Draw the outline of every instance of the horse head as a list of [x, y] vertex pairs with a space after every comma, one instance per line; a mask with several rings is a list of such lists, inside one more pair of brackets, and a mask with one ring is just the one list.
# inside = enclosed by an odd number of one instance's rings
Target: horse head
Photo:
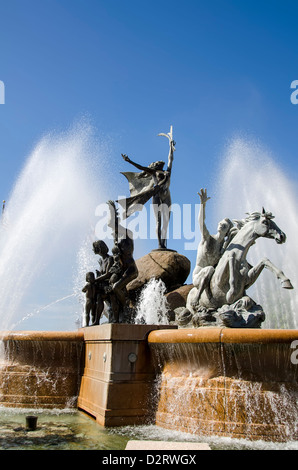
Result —
[[266, 212], [264, 208], [262, 208], [262, 213], [256, 212], [249, 214], [248, 220], [254, 220], [255, 224], [254, 227], [254, 231], [257, 236], [262, 237], [273, 239], [279, 244], [285, 243], [286, 239], [286, 235], [277, 225], [273, 220], [274, 216], [270, 212]]

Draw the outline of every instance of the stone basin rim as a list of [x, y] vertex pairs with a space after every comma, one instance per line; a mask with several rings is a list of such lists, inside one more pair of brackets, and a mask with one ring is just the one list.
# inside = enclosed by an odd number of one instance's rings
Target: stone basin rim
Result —
[[[191, 328], [169, 329], [165, 326], [160, 330], [154, 330], [148, 333], [148, 343], [264, 343], [290, 343], [298, 339], [298, 329], [255, 329], [219, 328], [209, 327], [195, 329]], [[84, 333], [82, 329], [77, 331], [0, 331], [0, 341], [84, 341]]]
[[27, 331], [0, 331], [0, 341], [62, 341], [76, 341], [76, 342], [84, 340], [84, 334], [80, 331]]
[[298, 340], [298, 329], [258, 329], [224, 328], [205, 327], [196, 329], [191, 328], [187, 330], [187, 328], [172, 330], [163, 329], [150, 332], [148, 339], [149, 344], [166, 343], [170, 344], [179, 343], [229, 343], [248, 344], [252, 343], [265, 344], [270, 344], [291, 343], [296, 340]]

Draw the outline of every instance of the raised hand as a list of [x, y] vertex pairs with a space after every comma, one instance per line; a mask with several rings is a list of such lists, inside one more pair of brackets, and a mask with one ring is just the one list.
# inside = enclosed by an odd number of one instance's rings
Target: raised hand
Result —
[[208, 197], [207, 196], [207, 189], [202, 189], [202, 187], [199, 193], [198, 191], [199, 198], [200, 196], [201, 204], [204, 204], [210, 199], [212, 198]]

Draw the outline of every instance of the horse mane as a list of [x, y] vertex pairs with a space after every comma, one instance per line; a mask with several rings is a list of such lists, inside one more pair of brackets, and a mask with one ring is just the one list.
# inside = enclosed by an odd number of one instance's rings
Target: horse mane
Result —
[[247, 217], [244, 219], [238, 220], [240, 219], [233, 219], [233, 222], [239, 230], [247, 223], [248, 223], [252, 221], [260, 219], [262, 217], [264, 217], [269, 220], [273, 219], [274, 217], [271, 212], [266, 212], [264, 208], [263, 207], [262, 212], [257, 212], [257, 211], [249, 213], [245, 213], [247, 214]]

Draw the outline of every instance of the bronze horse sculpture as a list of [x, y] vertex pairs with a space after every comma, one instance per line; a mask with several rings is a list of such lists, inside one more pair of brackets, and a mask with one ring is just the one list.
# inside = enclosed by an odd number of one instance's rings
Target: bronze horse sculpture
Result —
[[193, 315], [203, 308], [208, 309], [219, 309], [225, 305], [230, 305], [238, 301], [242, 298], [249, 299], [246, 295], [246, 291], [258, 278], [264, 268], [269, 269], [281, 282], [282, 287], [288, 289], [292, 289], [293, 287], [290, 281], [281, 270], [274, 265], [269, 259], [263, 258], [256, 266], [251, 266], [246, 259], [248, 251], [258, 238], [262, 237], [275, 240], [279, 244], [286, 242], [286, 236], [276, 224], [273, 220], [274, 216], [263, 209], [262, 212], [254, 212], [250, 214], [243, 220], [234, 221], [238, 230], [226, 248], [214, 269], [208, 285], [198, 297], [197, 287], [193, 287], [189, 293], [187, 298], [186, 309]]

